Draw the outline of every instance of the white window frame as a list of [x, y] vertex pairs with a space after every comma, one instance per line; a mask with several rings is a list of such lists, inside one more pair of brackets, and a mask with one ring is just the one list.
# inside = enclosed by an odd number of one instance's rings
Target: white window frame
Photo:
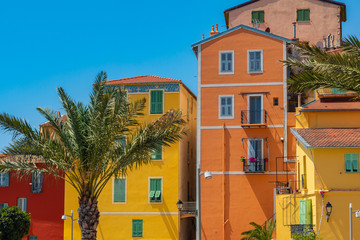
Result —
[[[113, 177], [112, 180], [112, 204], [127, 204], [127, 186], [128, 182], [127, 177]], [[115, 184], [115, 179], [125, 179], [125, 201], [123, 202], [115, 202], [114, 199], [114, 194], [115, 190], [114, 192]]]
[[[234, 95], [219, 95], [218, 98], [218, 118], [221, 119], [234, 119]], [[223, 97], [231, 97], [232, 101], [232, 116], [221, 116], [221, 98]]]
[[[263, 73], [263, 49], [255, 49], [251, 50], [248, 50], [247, 53], [247, 73], [250, 74], [259, 74]], [[261, 52], [261, 70], [259, 71], [250, 71], [250, 53], [252, 52]]]
[[264, 124], [264, 103], [263, 94], [248, 94], [247, 97], [247, 112], [248, 110], [247, 117], [247, 121], [249, 124], [250, 120], [250, 97], [254, 97], [259, 96], [261, 97], [261, 123], [259, 124]]
[[[152, 204], [163, 204], [164, 190], [163, 192], [164, 186], [164, 181], [162, 175], [161, 177], [157, 177], [151, 176], [153, 177], [148, 177], [148, 192], [147, 194], [148, 204], [154, 205]], [[161, 201], [159, 202], [150, 202], [150, 196], [149, 198], [150, 190], [150, 180], [153, 179], [161, 179]]]
[[[0, 187], [8, 187], [6, 186], [5, 186], [5, 182], [3, 182], [3, 176], [6, 174], [8, 174], [8, 172], [6, 173], [0, 173]], [[10, 174], [8, 175], [9, 177], [10, 179]]]
[[22, 211], [27, 212], [27, 209], [24, 210], [23, 207], [24, 209], [24, 199], [26, 203], [26, 209], [27, 207], [27, 198], [21, 197], [19, 198], [17, 198], [17, 205], [19, 201], [21, 198], [21, 206], [18, 207], [20, 207]]
[[[234, 54], [234, 50], [228, 50], [226, 51], [219, 51], [219, 75], [233, 75], [234, 73], [234, 63], [235, 59]], [[230, 72], [222, 72], [221, 69], [221, 57], [222, 53], [232, 53], [232, 71]]]

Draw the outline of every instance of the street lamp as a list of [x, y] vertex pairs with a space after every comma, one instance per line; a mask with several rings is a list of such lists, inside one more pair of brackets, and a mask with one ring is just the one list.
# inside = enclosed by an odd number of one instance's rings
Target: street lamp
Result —
[[199, 165], [197, 168], [196, 181], [196, 240], [201, 240], [201, 198], [200, 200], [201, 195], [201, 191], [200, 176], [204, 174], [204, 178], [207, 179], [207, 180], [212, 178], [212, 174], [210, 171], [206, 170], [205, 172], [201, 173]]
[[331, 214], [332, 210], [332, 206], [330, 202], [329, 201], [326, 205], [326, 218], [328, 223], [329, 219], [329, 218]]
[[71, 221], [71, 240], [73, 240], [73, 222], [78, 220], [79, 219], [74, 219], [73, 214], [73, 210], [71, 210], [71, 215], [65, 215], [67, 214], [62, 215], [61, 219], [65, 221], [66, 219], [67, 221], [67, 217], [70, 217]]
[[183, 202], [180, 200], [178, 200], [177, 204], [176, 202], [178, 210], [181, 212], [181, 211], [183, 207]]
[[204, 172], [204, 175], [205, 179], [211, 179], [212, 177], [212, 173], [211, 172], [207, 170], [207, 171]]

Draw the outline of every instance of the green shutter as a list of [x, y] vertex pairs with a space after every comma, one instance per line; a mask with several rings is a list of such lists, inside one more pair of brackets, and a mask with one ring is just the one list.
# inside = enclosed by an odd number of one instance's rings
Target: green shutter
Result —
[[252, 11], [252, 22], [253, 24], [260, 23], [264, 23], [264, 11]]
[[358, 153], [354, 153], [350, 155], [352, 155], [352, 171], [355, 172], [359, 172], [358, 161]]
[[307, 199], [306, 202], [306, 224], [312, 224], [312, 201], [311, 199]]
[[115, 178], [114, 181], [114, 202], [125, 202], [126, 180], [125, 178]]
[[162, 158], [162, 148], [160, 149], [152, 150], [151, 156], [151, 160], [161, 160]]
[[159, 114], [163, 113], [163, 91], [161, 90], [153, 90], [155, 91], [151, 91], [151, 95], [150, 100], [151, 101], [150, 106], [150, 113], [153, 114]]
[[149, 194], [150, 202], [161, 202], [161, 179], [150, 179], [150, 192]]
[[297, 22], [309, 22], [310, 20], [310, 9], [298, 9], [297, 12]]
[[299, 224], [306, 224], [306, 200], [299, 200]]
[[132, 236], [135, 237], [142, 237], [143, 235], [143, 220], [135, 219], [133, 219], [132, 222]]
[[126, 179], [122, 178], [121, 180], [120, 178], [120, 202], [125, 202], [125, 198], [126, 184]]
[[345, 172], [352, 172], [352, 154], [350, 153], [345, 153]]

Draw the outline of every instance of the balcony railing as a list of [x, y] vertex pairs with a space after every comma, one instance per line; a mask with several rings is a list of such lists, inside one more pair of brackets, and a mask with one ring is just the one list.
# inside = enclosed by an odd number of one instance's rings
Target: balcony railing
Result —
[[313, 226], [315, 225], [307, 224], [293, 224], [295, 225], [290, 225], [291, 227], [291, 237], [294, 237], [294, 235], [309, 235], [312, 231], [313, 233]]
[[333, 88], [320, 88], [316, 90], [316, 91], [319, 96], [319, 97], [334, 96], [354, 96], [359, 95], [355, 92], [351, 91], [347, 91], [339, 89]]
[[267, 122], [267, 112], [264, 110], [242, 110], [241, 113], [241, 124], [244, 125], [265, 125]]
[[181, 213], [186, 214], [191, 214], [196, 213], [196, 202], [183, 202], [183, 207], [182, 205]]
[[243, 162], [243, 171], [246, 172], [262, 172], [266, 171], [266, 164], [267, 158], [263, 159], [256, 159], [256, 162], [254, 159], [250, 158], [251, 159], [244, 159]]

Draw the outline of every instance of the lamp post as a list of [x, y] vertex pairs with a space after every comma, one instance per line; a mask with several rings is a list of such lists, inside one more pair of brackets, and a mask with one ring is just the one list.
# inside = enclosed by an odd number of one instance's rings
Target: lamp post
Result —
[[73, 210], [71, 210], [71, 215], [65, 215], [67, 214], [62, 215], [61, 219], [65, 221], [67, 218], [68, 217], [72, 218], [71, 219], [71, 240], [73, 240], [73, 222], [78, 220], [79, 219], [74, 219], [73, 214]]
[[180, 225], [181, 217], [181, 211], [183, 207], [183, 202], [179, 199], [177, 203], [176, 204], [179, 212], [178, 215], [178, 223], [179, 225], [178, 236], [179, 234], [178, 239], [180, 240], [180, 227], [181, 223]]
[[196, 223], [196, 240], [201, 240], [201, 198], [200, 200], [201, 195], [201, 191], [200, 176], [203, 175], [204, 175], [205, 179], [211, 179], [212, 177], [212, 173], [209, 171], [207, 170], [201, 174], [200, 167], [197, 168], [196, 181]]

